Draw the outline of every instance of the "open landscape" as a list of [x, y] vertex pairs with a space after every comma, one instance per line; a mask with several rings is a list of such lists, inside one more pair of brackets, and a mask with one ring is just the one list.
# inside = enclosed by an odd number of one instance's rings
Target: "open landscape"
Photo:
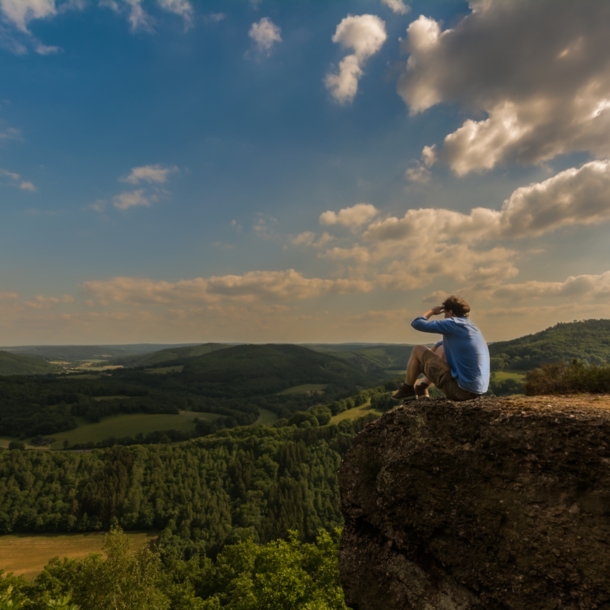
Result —
[[610, 610], [610, 400], [610, 53], [610, 2], [565, 0], [344, 0], [340, 2], [257, 0], [0, 0], [0, 610]]

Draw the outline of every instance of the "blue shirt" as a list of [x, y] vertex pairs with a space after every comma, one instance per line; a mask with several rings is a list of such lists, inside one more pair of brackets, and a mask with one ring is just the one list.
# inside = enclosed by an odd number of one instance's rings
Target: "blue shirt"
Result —
[[461, 388], [479, 394], [485, 393], [488, 389], [490, 373], [490, 360], [488, 347], [480, 331], [470, 319], [465, 317], [454, 317], [437, 320], [429, 320], [422, 316], [413, 319], [412, 327], [423, 332], [443, 334], [443, 344], [447, 361], [451, 369], [452, 376], [456, 379]]

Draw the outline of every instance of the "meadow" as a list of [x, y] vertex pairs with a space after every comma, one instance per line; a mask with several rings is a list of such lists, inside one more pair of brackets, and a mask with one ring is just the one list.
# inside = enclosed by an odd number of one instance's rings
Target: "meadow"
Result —
[[86, 423], [73, 430], [65, 432], [54, 434], [55, 442], [51, 445], [52, 449], [63, 449], [64, 440], [68, 440], [71, 445], [92, 442], [98, 442], [111, 437], [120, 438], [129, 436], [134, 437], [139, 434], [145, 435], [151, 432], [175, 429], [184, 432], [193, 432], [195, 428], [195, 418], [213, 420], [219, 416], [215, 414], [185, 411], [177, 415], [171, 414], [146, 414], [142, 413], [110, 416], [97, 423]]
[[[23, 576], [29, 580], [34, 578], [53, 557], [68, 558], [82, 558], [91, 553], [101, 553], [105, 532], [95, 532], [80, 534], [64, 534], [10, 535], [0, 536], [0, 570], [13, 573], [18, 576]], [[134, 552], [148, 545], [157, 538], [157, 532], [148, 531], [146, 532], [127, 533], [132, 545], [130, 549]]]

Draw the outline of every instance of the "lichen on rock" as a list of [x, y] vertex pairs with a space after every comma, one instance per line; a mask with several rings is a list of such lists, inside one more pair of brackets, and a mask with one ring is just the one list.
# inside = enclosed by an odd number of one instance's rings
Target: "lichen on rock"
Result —
[[355, 440], [339, 471], [345, 525], [340, 552], [340, 569], [347, 605], [356, 610], [484, 610], [610, 609], [610, 400], [605, 396], [483, 398], [462, 403], [439, 400], [418, 401], [391, 411], [365, 429]]

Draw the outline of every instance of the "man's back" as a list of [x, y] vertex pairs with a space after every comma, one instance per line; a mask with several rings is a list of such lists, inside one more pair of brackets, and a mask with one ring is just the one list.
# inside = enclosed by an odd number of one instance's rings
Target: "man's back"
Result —
[[468, 317], [451, 317], [439, 320], [429, 320], [421, 316], [413, 321], [412, 325], [415, 329], [425, 332], [438, 333], [443, 335], [443, 341], [447, 362], [451, 369], [452, 376], [457, 380], [460, 387], [480, 395], [488, 390], [490, 370], [489, 353], [487, 345], [480, 331]]

